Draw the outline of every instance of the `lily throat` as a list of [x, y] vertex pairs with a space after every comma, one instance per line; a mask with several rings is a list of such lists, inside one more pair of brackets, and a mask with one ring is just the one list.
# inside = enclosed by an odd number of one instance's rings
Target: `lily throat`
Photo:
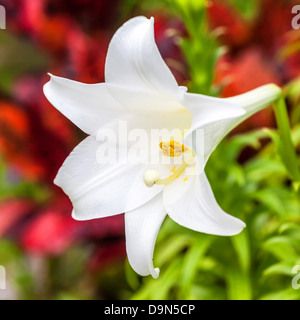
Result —
[[177, 170], [171, 169], [172, 173], [169, 177], [162, 179], [160, 177], [160, 173], [156, 170], [151, 169], [146, 171], [144, 174], [144, 181], [147, 187], [151, 187], [155, 184], [161, 185], [165, 185], [169, 184], [179, 177], [192, 162], [194, 158], [194, 154], [192, 150], [179, 142], [174, 140], [167, 142], [160, 142], [159, 146], [163, 155], [164, 156], [172, 158], [181, 156], [184, 152], [184, 160], [180, 166], [175, 169]]

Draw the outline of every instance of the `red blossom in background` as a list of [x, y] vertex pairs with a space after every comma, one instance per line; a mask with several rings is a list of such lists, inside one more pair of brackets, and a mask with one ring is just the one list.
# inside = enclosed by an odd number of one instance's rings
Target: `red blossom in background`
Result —
[[156, 13], [156, 11], [153, 15], [155, 19], [155, 39], [158, 47], [163, 58], [168, 66], [172, 72], [177, 81], [181, 85], [186, 85], [189, 78], [188, 67], [186, 62], [182, 51], [178, 43], [178, 38], [186, 35], [186, 31], [184, 26], [182, 22], [178, 19], [169, 17], [161, 13]]
[[109, 237], [114, 238], [123, 242], [124, 230], [124, 223], [122, 215], [106, 218], [100, 221], [98, 220], [85, 221], [83, 222], [74, 220], [70, 214], [72, 207], [70, 202], [64, 197], [57, 197], [54, 202], [38, 209], [33, 219], [28, 219], [24, 222], [19, 236], [21, 244], [27, 251], [42, 254], [49, 254], [53, 255], [60, 254], [74, 243], [82, 243], [92, 240], [95, 245], [98, 241], [101, 249], [105, 242], [109, 243]]
[[[60, 255], [67, 249], [74, 244], [89, 244], [95, 254], [90, 263], [94, 271], [109, 263], [111, 259], [115, 261], [125, 258], [124, 227], [124, 222], [123, 215], [119, 215], [101, 220], [95, 220], [80, 222], [73, 219], [70, 214], [72, 208], [71, 204], [65, 197], [57, 196], [51, 203], [42, 205], [28, 199], [13, 199], [3, 201], [0, 205], [0, 236], [15, 239], [24, 250], [28, 252], [40, 255]], [[114, 247], [118, 250], [109, 250]]]
[[[10, 89], [10, 97], [6, 95], [0, 103], [0, 152], [10, 169], [18, 173], [21, 179], [47, 185], [49, 192], [48, 198], [45, 203], [38, 203], [34, 200], [11, 199], [3, 202], [0, 207], [0, 229], [1, 235], [15, 240], [27, 252], [45, 255], [60, 255], [73, 244], [85, 244], [93, 247], [93, 251], [98, 258], [92, 262], [94, 271], [104, 263], [124, 257], [124, 224], [122, 215], [100, 220], [81, 222], [75, 221], [71, 216], [72, 207], [69, 199], [52, 183], [57, 171], [71, 150], [84, 136], [73, 124], [50, 105], [43, 95], [42, 86], [48, 80], [47, 71], [84, 82], [100, 82], [104, 80], [104, 63], [110, 36], [111, 19], [118, 15], [117, 0], [114, 7], [109, 1], [72, 1], [68, 2], [45, 0], [10, 0], [3, 3], [7, 11], [8, 18], [8, 29], [19, 37], [26, 38], [39, 53], [47, 56], [47, 64], [40, 71], [33, 74], [27, 73], [19, 75]], [[118, 250], [108, 249], [118, 244]]]
[[209, 3], [208, 12], [209, 22], [212, 29], [221, 28], [221, 33], [220, 38], [221, 42], [233, 49], [237, 48], [245, 44], [251, 37], [251, 31], [247, 22], [243, 18], [228, 2], [224, 1], [213, 0]]
[[30, 214], [34, 208], [34, 204], [29, 200], [15, 199], [11, 200], [7, 200], [0, 203], [0, 235], [1, 237], [5, 235], [10, 228], [12, 227], [19, 221], [23, 218]]
[[3, 201], [0, 205], [0, 236], [15, 239], [26, 252], [41, 255], [60, 255], [71, 246], [74, 244], [90, 244], [93, 254], [88, 266], [92, 271], [96, 271], [112, 262], [125, 258], [124, 225], [123, 215], [120, 215], [100, 220], [94, 220], [81, 222], [73, 220], [70, 213], [72, 209], [71, 203], [65, 197], [59, 196], [49, 204], [45, 205], [37, 204], [28, 199], [15, 199]]
[[[274, 71], [272, 65], [265, 61], [260, 52], [254, 49], [248, 49], [235, 58], [230, 57], [230, 55], [226, 55], [219, 60], [217, 64], [217, 69], [216, 82], [223, 83], [224, 85], [222, 92], [222, 97], [228, 97], [246, 92], [259, 86], [270, 83], [281, 84], [278, 76]], [[245, 131], [253, 128], [266, 126], [270, 127], [274, 126], [273, 112], [271, 108], [267, 108], [253, 116], [240, 126], [234, 131]]]
[[28, 177], [35, 177], [36, 175], [40, 175], [41, 169], [39, 165], [32, 161], [30, 151], [26, 147], [26, 142], [29, 137], [29, 125], [26, 113], [15, 105], [7, 101], [0, 101], [0, 151], [3, 158], [19, 171], [20, 170]]
[[[227, 48], [228, 52], [220, 60], [217, 65], [216, 76], [216, 83], [221, 84], [223, 88], [222, 93], [223, 97], [231, 96], [242, 93], [255, 88], [261, 85], [272, 82], [279, 85], [283, 85], [295, 77], [299, 75], [300, 67], [300, 54], [298, 50], [293, 52], [287, 49], [295, 43], [295, 35], [291, 28], [291, 22], [292, 18], [291, 9], [297, 2], [281, 0], [277, 1], [269, 0], [262, 0], [259, 8], [258, 17], [252, 21], [246, 21], [229, 3], [221, 1], [214, 0], [208, 10], [210, 22], [212, 28], [224, 28], [220, 40]], [[270, 109], [265, 109], [251, 118], [240, 127], [240, 130], [248, 130], [256, 127], [269, 126], [274, 126], [274, 120]], [[285, 56], [279, 53], [288, 51], [292, 54]]]
[[[67, 142], [57, 133], [58, 131], [52, 130], [43, 124], [43, 120], [40, 112], [32, 106], [23, 105], [22, 109], [17, 105], [6, 102], [0, 103], [0, 151], [5, 160], [9, 163], [20, 176], [28, 180], [39, 181], [53, 181], [60, 164], [68, 154]], [[65, 126], [63, 131], [67, 131], [67, 126]]]

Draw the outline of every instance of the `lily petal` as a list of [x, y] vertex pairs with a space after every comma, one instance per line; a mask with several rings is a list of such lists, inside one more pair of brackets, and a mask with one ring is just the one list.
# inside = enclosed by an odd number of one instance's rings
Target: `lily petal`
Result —
[[150, 200], [161, 191], [162, 186], [153, 186], [153, 188], [147, 188], [142, 178], [144, 173], [149, 167], [145, 164], [131, 164], [121, 158], [113, 164], [100, 164], [97, 160], [97, 150], [103, 145], [92, 136], [89, 136], [77, 146], [65, 161], [58, 173], [55, 179], [54, 183], [61, 187], [70, 198], [73, 204], [74, 210], [74, 218], [78, 220], [86, 220], [114, 215], [126, 212], [137, 208]]
[[245, 226], [244, 222], [224, 212], [217, 203], [214, 196], [206, 176], [204, 172], [199, 175], [189, 176], [185, 183], [179, 178], [165, 188], [163, 192], [163, 201], [168, 214], [174, 221], [183, 226], [196, 231], [211, 234], [228, 236], [240, 233]]
[[[246, 110], [232, 102], [224, 99], [211, 97], [198, 94], [185, 93], [184, 98], [184, 104], [186, 108], [192, 115], [192, 120], [191, 129], [186, 134], [184, 140], [184, 144], [192, 148], [196, 154], [204, 158], [202, 162], [205, 164], [211, 153], [228, 132], [240, 121], [240, 118], [246, 115]], [[199, 140], [197, 134], [202, 133], [201, 138], [202, 136], [201, 146], [199, 146]], [[199, 147], [201, 147], [201, 152], [199, 151]]]
[[129, 262], [133, 269], [139, 274], [144, 276], [151, 274], [153, 278], [157, 278], [159, 275], [159, 269], [153, 267], [153, 253], [157, 235], [166, 215], [162, 202], [162, 195], [160, 194], [138, 209], [125, 213], [125, 224], [126, 248]]
[[269, 84], [257, 88], [246, 93], [236, 96], [224, 99], [220, 99], [223, 101], [224, 105], [229, 102], [233, 107], [235, 106], [237, 110], [241, 108], [244, 110], [244, 114], [238, 116], [239, 110], [236, 117], [228, 118], [223, 121], [216, 121], [204, 126], [204, 141], [205, 145], [204, 158], [204, 162], [205, 164], [208, 158], [215, 148], [224, 137], [234, 128], [257, 112], [269, 106], [280, 97], [281, 93], [281, 89], [277, 86], [273, 84]]
[[174, 77], [162, 58], [156, 45], [154, 37], [154, 18], [148, 19], [145, 17], [140, 16], [131, 19], [118, 29], [114, 35], [110, 43], [107, 55], [105, 69], [105, 82], [113, 87], [109, 87], [113, 94], [114, 87], [124, 87], [134, 88], [135, 92], [162, 94], [178, 98], [179, 94], [178, 85]]
[[273, 84], [268, 84], [257, 88], [245, 93], [225, 99], [225, 100], [241, 107], [245, 109], [247, 113], [246, 112], [246, 117], [241, 119], [241, 122], [255, 113], [271, 105], [275, 100], [279, 98], [282, 93], [282, 91], [277, 85]]
[[204, 128], [207, 124], [228, 119], [234, 119], [246, 114], [245, 110], [237, 104], [225, 99], [221, 98], [212, 97], [199, 94], [185, 93], [184, 98], [184, 103], [185, 107], [192, 115], [193, 120], [192, 121], [191, 130], [195, 130], [199, 128]]
[[111, 95], [106, 83], [92, 84], [87, 84], [52, 75], [50, 81], [44, 85], [44, 93], [47, 98], [57, 109], [82, 130], [88, 134], [96, 135], [99, 129], [106, 127], [119, 121], [126, 121], [128, 130], [139, 128], [143, 128], [147, 130], [155, 128], [166, 128], [170, 130], [174, 127], [184, 129], [189, 127], [191, 117], [188, 111], [182, 107], [179, 103], [169, 97], [159, 96], [156, 99], [154, 95], [148, 93], [148, 97], [136, 92], [133, 89], [127, 88], [114, 87], [113, 91], [120, 99], [120, 103]]
[[86, 84], [56, 76], [50, 74], [51, 80], [44, 85], [44, 93], [50, 103], [82, 130], [88, 134], [95, 134], [99, 128], [117, 119], [122, 119], [126, 115], [123, 107], [113, 99], [105, 83], [93, 84]]

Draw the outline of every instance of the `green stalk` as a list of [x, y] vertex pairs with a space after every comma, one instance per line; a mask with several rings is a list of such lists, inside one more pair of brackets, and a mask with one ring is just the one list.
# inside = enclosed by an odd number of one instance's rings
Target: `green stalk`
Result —
[[274, 109], [278, 128], [280, 139], [278, 147], [280, 155], [291, 177], [296, 183], [296, 184], [300, 182], [300, 175], [297, 156], [295, 150], [292, 140], [289, 119], [286, 105], [283, 93], [279, 98], [274, 104]]

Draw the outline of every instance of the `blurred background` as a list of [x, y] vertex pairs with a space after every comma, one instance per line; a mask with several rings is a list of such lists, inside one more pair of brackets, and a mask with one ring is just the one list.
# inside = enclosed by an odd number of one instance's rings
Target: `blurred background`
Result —
[[86, 83], [103, 82], [105, 58], [110, 39], [119, 26], [133, 16], [142, 15], [155, 18], [155, 38], [161, 53], [180, 85], [188, 86], [193, 92], [225, 97], [236, 95], [270, 82], [282, 86], [287, 101], [294, 143], [299, 156], [300, 147], [300, 31], [292, 29], [292, 8], [299, 1], [287, 0], [173, 0], [68, 0], [2, 0], [0, 4], [6, 8], [6, 30], [0, 30], [0, 262], [6, 269], [6, 290], [0, 290], [0, 299], [300, 299], [300, 290], [294, 289], [291, 283], [296, 272], [294, 267], [300, 264], [300, 194], [291, 187], [291, 179], [276, 152], [276, 146], [268, 134], [277, 128], [272, 108], [267, 108], [244, 123], [221, 144], [211, 157], [206, 169], [218, 202], [228, 212], [246, 221], [247, 227], [239, 236], [226, 238], [201, 234], [185, 229], [167, 218], [159, 234], [153, 260], [162, 270], [157, 280], [137, 276], [126, 261], [123, 215], [79, 223], [71, 218], [72, 207], [68, 197], [52, 183], [57, 171], [69, 153], [86, 135], [50, 105], [43, 95], [42, 87], [49, 79], [47, 72]]

